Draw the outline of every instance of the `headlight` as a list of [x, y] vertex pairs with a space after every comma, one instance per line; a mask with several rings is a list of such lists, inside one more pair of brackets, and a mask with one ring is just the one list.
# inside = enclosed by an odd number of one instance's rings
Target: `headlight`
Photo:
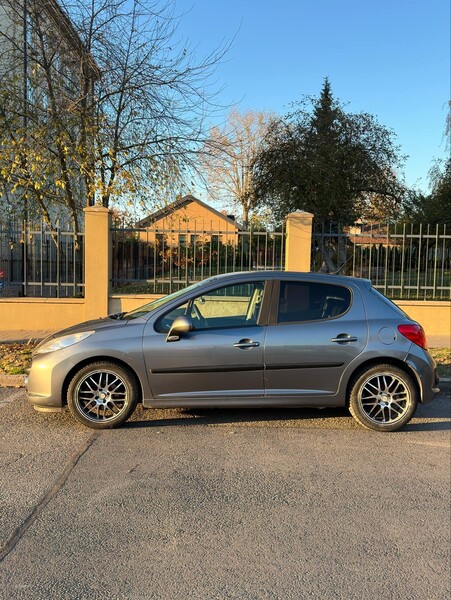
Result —
[[69, 347], [83, 340], [92, 335], [95, 331], [85, 331], [87, 332], [82, 332], [68, 335], [53, 339], [52, 339], [37, 347], [34, 354], [47, 353], [55, 351]]

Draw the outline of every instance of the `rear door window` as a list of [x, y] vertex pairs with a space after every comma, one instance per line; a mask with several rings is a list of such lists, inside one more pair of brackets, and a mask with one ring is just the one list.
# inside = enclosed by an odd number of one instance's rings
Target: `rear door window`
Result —
[[338, 317], [347, 311], [351, 303], [351, 293], [348, 288], [341, 286], [311, 282], [281, 281], [279, 299], [277, 319], [279, 323], [290, 322], [300, 322], [329, 319]]

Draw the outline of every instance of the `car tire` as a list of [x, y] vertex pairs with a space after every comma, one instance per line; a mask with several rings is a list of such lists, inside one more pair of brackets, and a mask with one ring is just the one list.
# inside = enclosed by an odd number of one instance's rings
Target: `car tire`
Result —
[[390, 364], [379, 364], [358, 373], [351, 385], [349, 397], [349, 410], [356, 421], [364, 427], [372, 430], [389, 432], [398, 430], [409, 422], [415, 412], [418, 402], [418, 390], [412, 377], [403, 370]]
[[136, 377], [127, 369], [110, 362], [94, 362], [80, 369], [72, 379], [69, 385], [67, 395], [67, 403], [72, 416], [86, 426], [96, 429], [110, 429], [116, 427], [126, 421], [132, 414], [137, 404], [139, 395]]

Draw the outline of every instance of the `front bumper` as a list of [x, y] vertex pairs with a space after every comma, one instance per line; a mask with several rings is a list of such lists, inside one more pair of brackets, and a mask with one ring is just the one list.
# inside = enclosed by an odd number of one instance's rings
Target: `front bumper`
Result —
[[26, 391], [28, 400], [36, 410], [44, 412], [61, 412], [65, 403], [62, 393], [67, 375], [76, 364], [75, 360], [69, 356], [66, 350], [62, 350], [54, 352], [40, 355], [34, 355], [31, 367], [26, 375], [25, 382]]

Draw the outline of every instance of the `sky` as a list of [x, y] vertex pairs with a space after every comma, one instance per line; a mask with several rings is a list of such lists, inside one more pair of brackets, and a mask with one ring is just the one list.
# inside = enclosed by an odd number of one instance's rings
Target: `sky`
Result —
[[226, 56], [216, 70], [215, 77], [221, 104], [228, 106], [237, 103], [240, 111], [252, 110], [273, 112], [283, 115], [289, 112], [291, 103], [307, 95], [318, 96], [325, 77], [329, 78], [335, 98], [347, 105], [348, 112], [367, 112], [376, 117], [379, 123], [394, 130], [401, 152], [408, 155], [404, 171], [407, 185], [423, 191], [428, 191], [428, 172], [436, 158], [446, 157], [444, 133], [450, 90], [450, 0], [177, 0], [177, 10], [183, 14], [178, 30], [179, 35], [187, 38], [198, 57], [210, 52], [222, 44], [233, 42]]

